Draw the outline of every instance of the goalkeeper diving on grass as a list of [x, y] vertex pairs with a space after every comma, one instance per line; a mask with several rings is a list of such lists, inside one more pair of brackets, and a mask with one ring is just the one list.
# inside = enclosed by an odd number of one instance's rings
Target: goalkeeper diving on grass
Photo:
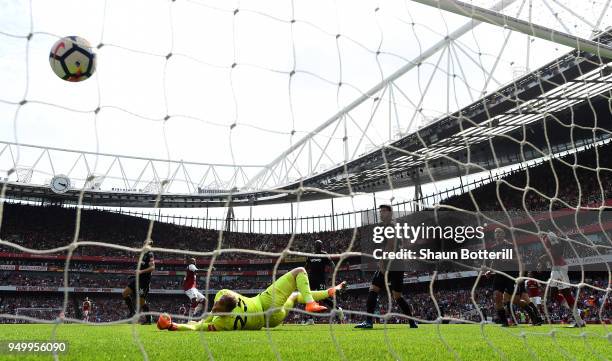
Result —
[[165, 313], [160, 316], [157, 323], [157, 328], [173, 331], [220, 331], [243, 330], [258, 330], [264, 327], [272, 328], [280, 325], [297, 302], [305, 305], [305, 312], [316, 313], [327, 311], [327, 307], [321, 305], [317, 302], [328, 298], [332, 298], [346, 287], [346, 282], [342, 282], [334, 287], [320, 291], [311, 291], [306, 270], [301, 266], [288, 272], [279, 278], [263, 292], [253, 297], [246, 297], [230, 290], [224, 289], [217, 292], [211, 313], [207, 318], [197, 322], [190, 322], [186, 324], [179, 324], [172, 322], [171, 317]]

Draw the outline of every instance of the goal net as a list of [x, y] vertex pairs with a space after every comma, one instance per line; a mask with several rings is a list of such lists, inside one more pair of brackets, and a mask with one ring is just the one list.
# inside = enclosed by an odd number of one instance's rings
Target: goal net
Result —
[[[187, 322], [191, 305], [182, 288], [188, 260], [193, 256], [202, 270], [198, 287], [207, 298], [197, 319], [209, 316], [217, 290], [230, 289], [247, 296], [258, 296], [273, 282], [311, 258], [326, 258], [313, 247], [318, 239], [333, 262], [324, 287], [347, 280], [348, 289], [332, 299], [327, 311], [316, 315], [295, 303], [284, 323], [324, 323], [339, 359], [345, 359], [345, 345], [336, 338], [336, 330], [370, 320], [385, 331], [384, 352], [396, 359], [409, 359], [390, 339], [400, 324], [431, 325], [441, 359], [474, 357], [449, 335], [445, 323], [465, 323], [476, 327], [474, 345], [485, 346], [488, 358], [540, 358], [542, 350], [533, 344], [545, 338], [561, 358], [604, 358], [611, 337], [612, 185], [612, 36], [609, 0], [500, 0], [328, 1], [280, 1], [148, 0], [80, 2], [75, 0], [0, 2], [0, 84], [0, 171], [0, 322], [25, 322], [84, 323], [79, 310], [86, 295], [95, 299], [96, 313], [91, 323], [131, 323], [140, 352], [148, 357], [136, 330], [140, 317], [168, 312], [178, 324]], [[89, 40], [98, 62], [92, 78], [70, 84], [56, 77], [47, 63], [52, 44], [69, 34]], [[150, 310], [136, 302], [136, 315], [128, 319], [122, 295], [130, 277], [141, 271], [151, 250], [157, 263], [149, 288]], [[508, 350], [489, 334], [499, 323], [520, 325], [502, 330], [503, 336], [524, 347]], [[277, 359], [285, 359], [267, 328], [271, 351]], [[56, 179], [70, 182], [65, 191], [48, 186]], [[578, 333], [563, 325], [594, 325]], [[521, 325], [535, 323], [534, 314], [545, 324], [541, 329]], [[582, 342], [582, 349], [563, 346], [567, 340]], [[372, 309], [371, 283], [378, 294]], [[35, 307], [43, 299], [50, 307]]]

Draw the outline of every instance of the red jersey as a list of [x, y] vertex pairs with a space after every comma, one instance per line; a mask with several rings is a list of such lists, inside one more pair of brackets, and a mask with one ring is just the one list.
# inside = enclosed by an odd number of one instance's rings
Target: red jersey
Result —
[[197, 269], [195, 265], [194, 264], [190, 264], [187, 269], [183, 284], [183, 290], [186, 291], [192, 288], [196, 287], [197, 278], [196, 273]]
[[544, 238], [544, 245], [550, 253], [552, 257], [552, 266], [565, 266], [566, 262], [563, 254], [566, 242], [566, 241], [562, 239], [552, 232], [548, 232]]
[[526, 280], [525, 286], [529, 297], [539, 297], [541, 293], [540, 292], [540, 288], [537, 282], [532, 280]]
[[83, 311], [89, 311], [91, 308], [91, 302], [89, 301], [84, 301], [83, 304], [82, 309], [83, 307]]

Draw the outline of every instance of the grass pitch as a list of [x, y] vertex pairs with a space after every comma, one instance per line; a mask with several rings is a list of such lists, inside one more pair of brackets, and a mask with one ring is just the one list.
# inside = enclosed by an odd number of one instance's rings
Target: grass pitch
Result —
[[[69, 341], [69, 352], [59, 356], [59, 360], [143, 360], [144, 356], [138, 345], [139, 341], [149, 360], [272, 360], [278, 359], [295, 361], [352, 360], [453, 360], [457, 358], [464, 360], [551, 360], [555, 361], [568, 359], [585, 360], [604, 360], [612, 358], [612, 328], [591, 325], [584, 329], [569, 329], [549, 326], [535, 327], [526, 326], [504, 329], [494, 325], [486, 325], [483, 332], [479, 325], [422, 325], [416, 330], [400, 325], [385, 326], [377, 324], [373, 330], [354, 330], [352, 325], [286, 325], [267, 331], [210, 332], [176, 332], [158, 331], [155, 326], [127, 325], [98, 326], [84, 325], [59, 325], [57, 329], [57, 339]], [[54, 325], [6, 325], [0, 325], [0, 341], [17, 340], [49, 340]], [[53, 360], [51, 355], [12, 355], [0, 353], [0, 360]]]

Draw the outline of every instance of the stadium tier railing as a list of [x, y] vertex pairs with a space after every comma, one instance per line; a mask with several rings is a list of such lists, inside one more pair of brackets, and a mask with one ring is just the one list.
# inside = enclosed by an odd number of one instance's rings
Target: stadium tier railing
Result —
[[[122, 208], [118, 209], [113, 209], [84, 205], [79, 208], [94, 210], [100, 210], [128, 216], [138, 217], [158, 222], [174, 224], [189, 227], [245, 233], [280, 234], [328, 232], [351, 229], [378, 222], [377, 211], [375, 207], [362, 210], [304, 217], [297, 217], [238, 219], [231, 219], [207, 217], [194, 217], [165, 214], [160, 211], [152, 212], [136, 211]], [[400, 202], [392, 204], [395, 214], [400, 217], [416, 210], [416, 204], [423, 206], [432, 206], [450, 197], [464, 194], [469, 191], [488, 184], [517, 172], [523, 171], [527, 168], [520, 165], [512, 169], [500, 171], [494, 175], [490, 173], [486, 176], [457, 185], [438, 192], [432, 193], [413, 200]], [[10, 203], [23, 203], [18, 200], [6, 199]], [[73, 208], [75, 205], [65, 204], [65, 208]]]

